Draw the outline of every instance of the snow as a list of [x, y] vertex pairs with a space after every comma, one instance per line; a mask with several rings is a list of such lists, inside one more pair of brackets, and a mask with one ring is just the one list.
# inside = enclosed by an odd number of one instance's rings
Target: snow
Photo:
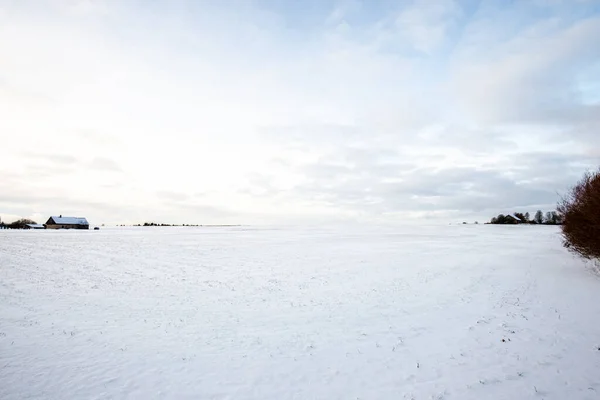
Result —
[[467, 225], [461, 226], [344, 229], [254, 228], [104, 228], [99, 231], [0, 231], [0, 399], [600, 399], [600, 280], [588, 265], [563, 250], [556, 227]]

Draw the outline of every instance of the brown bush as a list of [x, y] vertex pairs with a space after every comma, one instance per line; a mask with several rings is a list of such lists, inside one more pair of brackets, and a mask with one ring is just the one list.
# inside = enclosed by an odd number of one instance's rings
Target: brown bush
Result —
[[583, 257], [589, 259], [593, 258], [600, 259], [600, 170], [593, 173], [586, 173], [583, 177], [560, 202], [557, 209], [563, 218], [562, 233], [564, 246], [570, 250]]

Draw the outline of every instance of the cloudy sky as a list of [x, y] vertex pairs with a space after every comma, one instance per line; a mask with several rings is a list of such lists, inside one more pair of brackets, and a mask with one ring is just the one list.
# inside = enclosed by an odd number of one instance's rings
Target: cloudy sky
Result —
[[559, 194], [575, 182], [583, 172], [600, 164], [600, 0], [466, 0], [394, 0], [0, 0], [0, 218], [33, 217], [42, 222], [51, 214], [87, 216], [93, 224], [142, 222], [205, 223], [396, 222], [486, 220], [495, 214], [553, 209]]

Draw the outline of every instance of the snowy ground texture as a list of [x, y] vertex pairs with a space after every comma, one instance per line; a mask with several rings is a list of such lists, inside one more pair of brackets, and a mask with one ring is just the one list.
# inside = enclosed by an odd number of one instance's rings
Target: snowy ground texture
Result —
[[547, 227], [475, 225], [366, 230], [213, 228], [167, 228], [103, 229], [99, 231], [0, 231], [0, 399], [482, 399], [600, 399], [600, 278], [584, 263], [562, 250], [557, 228]]

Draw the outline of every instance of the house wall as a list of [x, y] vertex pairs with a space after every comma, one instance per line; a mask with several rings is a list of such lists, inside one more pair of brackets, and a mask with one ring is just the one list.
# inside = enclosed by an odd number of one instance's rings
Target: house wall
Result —
[[45, 229], [89, 229], [89, 225], [69, 224], [59, 224], [61, 225], [55, 224], [47, 224]]

